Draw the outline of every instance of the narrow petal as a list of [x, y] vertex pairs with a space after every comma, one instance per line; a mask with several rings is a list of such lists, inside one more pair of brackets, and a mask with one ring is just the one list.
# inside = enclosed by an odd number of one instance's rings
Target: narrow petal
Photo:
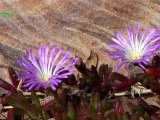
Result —
[[141, 26], [139, 23], [135, 32], [134, 31], [133, 25], [129, 26], [126, 30], [127, 34], [127, 37], [120, 32], [120, 31], [116, 33], [114, 37], [112, 37], [111, 41], [115, 42], [114, 44], [110, 44], [109, 47], [116, 49], [114, 51], [109, 49], [107, 53], [112, 56], [112, 59], [116, 60], [120, 59], [120, 63], [117, 65], [118, 69], [122, 67], [124, 65], [126, 69], [128, 68], [129, 64], [134, 62], [138, 63], [141, 68], [144, 68], [143, 64], [144, 65], [145, 63], [145, 65], [149, 63], [149, 59], [153, 57], [155, 55], [160, 51], [160, 39], [159, 34], [160, 36], [160, 30], [155, 28], [148, 33], [148, 29], [146, 29], [141, 33]]
[[[56, 86], [58, 86], [63, 80], [63, 78], [68, 78], [68, 76], [75, 73], [75, 71], [70, 71], [73, 67], [77, 61], [79, 59], [75, 59], [72, 57], [70, 57], [70, 51], [65, 52], [67, 53], [62, 53], [64, 52], [64, 48], [58, 49], [56, 45], [52, 46], [52, 48], [51, 49], [48, 42], [45, 46], [42, 46], [39, 44], [37, 52], [38, 52], [38, 56], [36, 58], [35, 56], [32, 51], [32, 50], [27, 51], [26, 53], [27, 53], [26, 57], [22, 55], [20, 55], [20, 57], [17, 61], [17, 62], [25, 71], [19, 71], [20, 76], [19, 80], [23, 80], [23, 84], [22, 87], [27, 89], [29, 91], [33, 90], [37, 91], [43, 88], [43, 89], [47, 89], [50, 88], [55, 91], [56, 90], [57, 90]], [[68, 71], [67, 73], [65, 72]]]

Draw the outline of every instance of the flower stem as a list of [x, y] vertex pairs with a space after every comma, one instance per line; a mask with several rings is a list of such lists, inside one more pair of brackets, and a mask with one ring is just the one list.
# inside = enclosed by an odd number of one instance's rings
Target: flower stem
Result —
[[57, 91], [51, 91], [52, 95], [53, 93], [54, 99], [56, 101], [56, 105], [60, 110], [62, 107], [62, 105], [58, 94]]

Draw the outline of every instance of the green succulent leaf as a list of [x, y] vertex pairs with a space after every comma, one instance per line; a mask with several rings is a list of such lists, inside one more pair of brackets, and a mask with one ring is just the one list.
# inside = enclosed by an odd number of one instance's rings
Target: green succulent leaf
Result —
[[32, 99], [32, 103], [35, 107], [33, 108], [36, 110], [37, 114], [42, 114], [42, 109], [40, 103], [39, 98], [36, 93], [37, 92], [32, 91], [31, 94]]
[[14, 107], [15, 108], [21, 109], [25, 110], [25, 108], [17, 102], [15, 98], [11, 97], [10, 97], [8, 101], [8, 104]]
[[68, 108], [67, 112], [68, 110], [67, 115], [69, 119], [70, 120], [75, 120], [76, 118], [76, 111], [72, 103], [70, 101], [68, 104]]
[[91, 100], [91, 105], [93, 109], [93, 110], [97, 110], [97, 107], [99, 103], [100, 99], [98, 93], [93, 93]]
[[46, 120], [50, 119], [50, 117], [47, 112], [44, 112], [43, 110], [42, 115], [44, 120]]
[[38, 107], [40, 107], [40, 103], [39, 98], [36, 93], [37, 92], [32, 91], [31, 94], [32, 99], [32, 103], [36, 105]]
[[38, 115], [30, 111], [26, 111], [26, 112], [31, 119], [38, 120], [40, 119]]

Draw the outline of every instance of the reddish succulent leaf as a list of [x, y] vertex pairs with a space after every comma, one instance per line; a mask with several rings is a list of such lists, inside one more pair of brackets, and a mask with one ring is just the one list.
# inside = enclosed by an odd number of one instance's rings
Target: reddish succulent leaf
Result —
[[12, 92], [16, 90], [12, 85], [5, 81], [1, 78], [0, 79], [0, 87], [2, 87], [4, 89]]
[[138, 101], [139, 105], [140, 105], [145, 108], [149, 110], [149, 106], [143, 99], [139, 98]]
[[75, 65], [76, 69], [81, 73], [85, 74], [86, 72], [86, 66], [82, 59], [82, 58], [79, 57], [79, 59], [77, 63]]
[[101, 81], [105, 80], [107, 71], [108, 65], [102, 64], [101, 66], [100, 64], [99, 70], [99, 74], [100, 80], [103, 80]]
[[110, 79], [112, 71], [112, 68], [108, 67], [108, 65], [102, 64], [99, 69], [99, 80], [100, 78], [99, 82], [101, 83], [101, 87], [103, 90], [110, 91], [110, 82], [112, 82]]
[[154, 92], [158, 94], [160, 94], [160, 84], [158, 80], [156, 80], [158, 81], [154, 80], [152, 81], [151, 81], [150, 85], [152, 92]]
[[[68, 78], [64, 78], [62, 79], [65, 84], [68, 85], [72, 86], [76, 85], [77, 81], [76, 82], [76, 78], [74, 74], [70, 75], [69, 74]], [[58, 74], [62, 74], [70, 72], [67, 70], [65, 70], [63, 71]]]
[[86, 76], [88, 80], [88, 83], [93, 86], [94, 89], [98, 89], [97, 88], [99, 89], [99, 81], [100, 83], [98, 73], [95, 66], [92, 65], [90, 70], [87, 69], [87, 76]]
[[91, 114], [91, 108], [90, 104], [85, 104], [84, 101], [80, 101], [82, 102], [78, 105], [77, 110], [77, 120], [90, 120], [90, 117], [89, 117]]
[[113, 81], [117, 80], [123, 82], [127, 81], [129, 79], [127, 77], [119, 73], [115, 72], [114, 71], [111, 75], [111, 80]]
[[9, 109], [7, 113], [7, 120], [15, 120], [14, 115], [14, 109]]
[[25, 110], [28, 114], [33, 115], [37, 114], [36, 107], [35, 105], [29, 103], [22, 93], [20, 91], [17, 91], [13, 92], [11, 97], [10, 98], [8, 102], [9, 102], [9, 104], [16, 108], [19, 108]]
[[151, 116], [151, 120], [160, 120], [160, 116], [159, 116], [155, 114], [154, 114], [152, 115]]
[[86, 116], [81, 119], [83, 120], [92, 120], [90, 117]]
[[52, 111], [51, 110], [51, 114], [52, 118], [55, 118], [56, 112]]
[[97, 109], [97, 120], [104, 120], [104, 110], [101, 103], [99, 103]]
[[139, 120], [140, 116], [139, 112], [138, 111], [136, 112], [135, 113], [131, 115], [131, 120]]
[[93, 86], [92, 88], [97, 89], [101, 88], [100, 87], [99, 83], [98, 85], [99, 80], [98, 71], [97, 73], [97, 68], [93, 65], [90, 66], [90, 68], [86, 68], [86, 66], [82, 59], [80, 57], [79, 60], [75, 66], [77, 69], [82, 75], [86, 80], [88, 85]]
[[8, 70], [10, 79], [13, 85], [16, 87], [18, 86], [19, 82], [17, 79], [18, 79], [18, 76], [15, 71], [12, 67], [9, 67]]
[[63, 120], [63, 112], [55, 112], [54, 116], [55, 118], [55, 120]]
[[55, 101], [52, 100], [48, 102], [42, 106], [42, 108], [45, 112], [46, 111], [50, 110], [54, 108]]
[[118, 120], [118, 117], [114, 111], [107, 111], [105, 114], [105, 116], [106, 120]]
[[118, 84], [115, 83], [111, 84], [111, 89], [114, 91], [118, 91], [118, 92], [122, 91], [127, 90], [133, 85], [136, 83], [135, 79], [133, 78], [129, 78], [131, 79], [128, 79], [125, 81], [119, 84]]
[[[104, 82], [101, 83], [101, 88], [104, 90], [101, 92], [107, 94], [111, 89], [111, 84], [107, 83], [109, 84], [107, 84]], [[100, 92], [100, 94], [101, 94], [101, 93]], [[102, 95], [103, 95], [103, 94], [102, 93]]]
[[10, 93], [12, 92], [8, 92], [6, 95], [0, 98], [0, 104], [4, 105], [5, 104], [8, 102], [9, 96], [10, 98], [12, 94]]
[[80, 117], [82, 118], [78, 118], [75, 120], [93, 120], [91, 118], [86, 115], [87, 116]]
[[73, 86], [76, 85], [77, 82], [75, 76], [73, 75], [69, 75], [71, 76], [67, 76], [69, 77], [63, 80], [63, 82], [67, 85]]
[[156, 55], [156, 56], [153, 57], [152, 62], [152, 67], [157, 68], [160, 64], [160, 57]]
[[25, 109], [31, 112], [35, 112], [35, 106], [28, 103], [28, 102], [18, 98], [16, 98], [16, 101]]
[[87, 82], [85, 78], [81, 78], [80, 77], [78, 86], [80, 90], [84, 89], [87, 85]]
[[99, 74], [100, 80], [106, 80], [104, 81], [108, 80], [112, 71], [112, 68], [108, 67], [108, 65], [102, 64], [101, 66], [100, 64], [99, 70]]
[[126, 120], [131, 120], [130, 114], [127, 112], [125, 114], [124, 112], [123, 119]]
[[[150, 120], [151, 118], [149, 114], [145, 112], [144, 117], [143, 115], [144, 120]], [[141, 115], [141, 117], [142, 117], [142, 116]]]
[[[110, 85], [112, 90], [115, 91], [123, 91], [128, 89], [137, 82], [135, 78], [133, 77], [129, 78], [119, 73], [113, 72], [110, 78], [110, 81], [112, 81], [112, 84]], [[121, 83], [118, 83], [119, 82]]]
[[153, 68], [148, 68], [144, 69], [144, 72], [149, 75], [156, 77], [160, 77], [160, 70]]
[[60, 97], [61, 103], [62, 101], [63, 110], [66, 110], [67, 108], [68, 98], [68, 94], [69, 90], [68, 89], [64, 89], [61, 94]]
[[114, 104], [114, 109], [115, 113], [119, 116], [122, 116], [124, 112], [123, 106], [120, 100], [118, 98]]
[[160, 109], [157, 107], [152, 105], [148, 105], [143, 99], [139, 98], [138, 101], [139, 105], [143, 107], [146, 112], [150, 115], [154, 114]]
[[112, 91], [118, 92], [121, 91], [127, 90], [129, 88], [127, 84], [112, 84], [111, 87]]
[[155, 113], [159, 111], [160, 109], [159, 107], [153, 105], [149, 105], [150, 108], [152, 113]]

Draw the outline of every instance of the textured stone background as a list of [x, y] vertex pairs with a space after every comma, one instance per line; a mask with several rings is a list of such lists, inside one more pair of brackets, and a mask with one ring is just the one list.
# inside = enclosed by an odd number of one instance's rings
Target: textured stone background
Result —
[[[15, 65], [15, 59], [18, 57], [19, 53], [23, 52], [27, 49], [32, 48], [36, 49], [38, 43], [44, 43], [49, 42], [52, 44], [56, 44], [59, 46], [63, 46], [67, 49], [71, 49], [73, 51], [73, 55], [77, 55], [82, 57], [86, 59], [92, 49], [94, 51], [99, 55], [100, 62], [107, 62], [114, 67], [115, 62], [111, 61], [109, 56], [105, 52], [108, 48], [106, 44], [109, 43], [109, 38], [119, 29], [124, 30], [126, 26], [130, 25], [131, 23], [136, 24], [141, 21], [143, 27], [149, 26], [147, 27], [159, 26], [160, 16], [160, 0], [0, 0], [0, 12], [8, 11], [11, 12], [16, 12], [16, 16], [12, 18], [4, 19], [0, 19], [0, 65], [5, 64]], [[7, 79], [7, 74], [6, 69], [0, 67], [0, 77]]]

